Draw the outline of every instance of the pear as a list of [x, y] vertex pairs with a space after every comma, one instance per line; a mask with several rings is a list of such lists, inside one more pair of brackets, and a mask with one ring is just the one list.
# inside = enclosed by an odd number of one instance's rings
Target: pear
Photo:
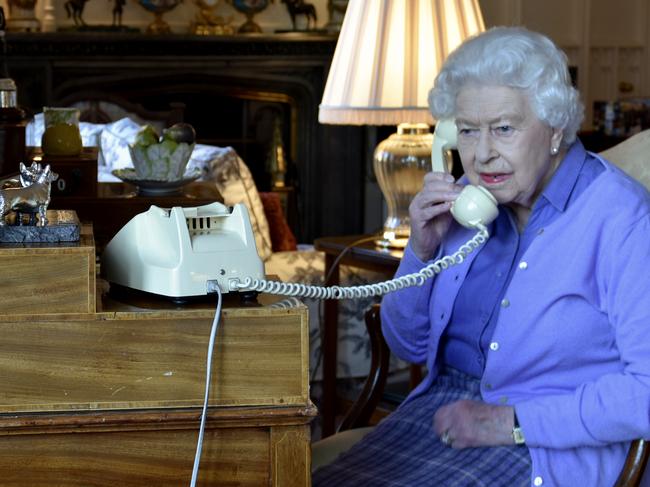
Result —
[[159, 139], [159, 135], [153, 127], [149, 125], [144, 125], [138, 132], [136, 136], [135, 143], [141, 146], [149, 146], [158, 143]]

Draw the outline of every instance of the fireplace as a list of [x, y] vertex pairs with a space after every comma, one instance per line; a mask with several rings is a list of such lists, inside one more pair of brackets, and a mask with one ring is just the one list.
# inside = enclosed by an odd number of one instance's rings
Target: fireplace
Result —
[[164, 118], [167, 124], [182, 120], [195, 126], [199, 143], [234, 147], [250, 167], [260, 190], [269, 190], [270, 178], [265, 164], [275, 125], [279, 125], [289, 162], [286, 184], [293, 188], [297, 213], [293, 226], [300, 241], [308, 242], [321, 235], [361, 233], [363, 213], [364, 135], [360, 128], [323, 126], [317, 123], [318, 106], [336, 41], [335, 37], [294, 35], [213, 37], [175, 36], [147, 36], [136, 34], [11, 34], [7, 35], [9, 72], [18, 85], [20, 105], [37, 113], [44, 106], [62, 106], [83, 105], [92, 121], [101, 121], [106, 114], [102, 107], [111, 104], [142, 115], [144, 119]]

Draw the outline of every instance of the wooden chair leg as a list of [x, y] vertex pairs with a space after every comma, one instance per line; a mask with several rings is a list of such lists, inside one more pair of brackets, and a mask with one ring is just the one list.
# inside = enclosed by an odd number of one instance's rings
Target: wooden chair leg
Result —
[[623, 469], [618, 478], [614, 487], [639, 487], [644, 474], [650, 453], [650, 446], [647, 440], [639, 439], [632, 442]]
[[381, 331], [380, 304], [375, 304], [365, 312], [365, 322], [368, 332], [371, 348], [371, 362], [369, 374], [364, 384], [363, 390], [346, 415], [338, 429], [340, 431], [367, 426], [372, 415], [383, 393], [388, 374], [390, 352]]

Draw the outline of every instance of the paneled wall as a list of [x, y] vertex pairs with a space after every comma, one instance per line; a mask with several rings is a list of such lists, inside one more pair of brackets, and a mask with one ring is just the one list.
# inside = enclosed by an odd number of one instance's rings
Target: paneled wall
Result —
[[570, 64], [578, 68], [578, 85], [586, 105], [586, 119], [583, 129], [590, 129], [592, 125], [592, 107], [595, 100], [612, 101], [625, 97], [650, 95], [650, 54], [648, 48], [649, 43], [650, 9], [646, 0], [625, 0], [618, 2], [607, 0], [546, 0], [542, 2], [535, 0], [481, 0], [481, 5], [487, 26], [504, 25], [522, 25], [548, 35], [567, 53]]

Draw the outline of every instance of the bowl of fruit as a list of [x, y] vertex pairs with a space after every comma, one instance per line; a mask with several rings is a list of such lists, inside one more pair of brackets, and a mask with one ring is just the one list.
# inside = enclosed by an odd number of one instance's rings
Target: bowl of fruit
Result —
[[187, 170], [187, 166], [195, 145], [195, 131], [190, 124], [179, 123], [163, 131], [162, 136], [158, 134], [153, 127], [146, 125], [137, 133], [134, 143], [129, 144], [129, 150], [133, 164], [132, 168], [113, 169], [112, 174], [121, 180], [136, 186], [140, 195], [162, 195], [176, 193], [184, 186], [197, 179], [201, 176], [201, 169]]
[[191, 125], [184, 123], [178, 123], [164, 130], [160, 136], [151, 125], [145, 125], [137, 134], [134, 143], [129, 145], [129, 149], [137, 178], [141, 180], [168, 182], [179, 181], [185, 179], [185, 171], [195, 145], [195, 131]]

